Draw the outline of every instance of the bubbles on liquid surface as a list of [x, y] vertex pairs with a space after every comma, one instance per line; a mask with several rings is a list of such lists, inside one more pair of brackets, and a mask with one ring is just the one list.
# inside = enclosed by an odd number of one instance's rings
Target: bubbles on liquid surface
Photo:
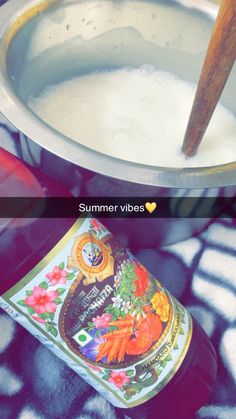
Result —
[[166, 167], [190, 167], [218, 165], [236, 160], [236, 119], [232, 113], [220, 104], [217, 107], [197, 155], [190, 159], [186, 159], [180, 152], [186, 127], [194, 97], [196, 86], [182, 80], [172, 74], [156, 70], [154, 66], [146, 64], [137, 69], [127, 67], [117, 70], [87, 74], [50, 87], [43, 91], [40, 96], [30, 99], [29, 106], [43, 119], [59, 131], [78, 142], [105, 154], [122, 159], [143, 164]]

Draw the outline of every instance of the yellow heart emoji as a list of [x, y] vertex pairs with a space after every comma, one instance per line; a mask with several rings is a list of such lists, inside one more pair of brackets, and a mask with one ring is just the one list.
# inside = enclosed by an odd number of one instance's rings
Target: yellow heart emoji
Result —
[[145, 205], [146, 210], [150, 213], [150, 214], [154, 212], [157, 206], [158, 205], [154, 202], [149, 203], [151, 202], [146, 202]]

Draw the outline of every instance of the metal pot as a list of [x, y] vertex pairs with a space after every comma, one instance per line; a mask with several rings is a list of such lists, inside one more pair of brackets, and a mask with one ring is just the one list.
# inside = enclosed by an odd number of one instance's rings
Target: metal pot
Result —
[[[214, 196], [232, 194], [232, 187], [225, 191], [225, 187], [236, 185], [236, 162], [212, 167], [181, 169], [157, 167], [133, 163], [103, 154], [82, 145], [68, 138], [45, 123], [27, 107], [28, 96], [38, 94], [47, 85], [59, 82], [74, 76], [100, 69], [118, 68], [124, 65], [138, 67], [143, 64], [150, 64], [160, 69], [175, 73], [183, 79], [194, 82], [198, 80], [217, 10], [216, 2], [205, 0], [157, 0], [153, 1], [117, 0], [50, 0], [38, 1], [11, 0], [0, 9], [0, 111], [21, 131], [22, 155], [30, 164], [38, 165], [50, 175], [61, 179], [77, 195], [81, 194], [89, 196], [142, 196], [147, 197], [170, 196], [196, 196], [197, 201], [196, 209], [201, 203], [201, 197], [207, 195]], [[129, 224], [129, 243], [143, 243], [143, 227], [146, 235], [145, 246], [167, 244], [189, 237], [198, 232], [209, 223], [209, 219], [191, 218], [184, 218], [136, 220]], [[236, 88], [236, 68], [234, 68], [222, 97], [223, 103], [236, 114], [235, 92]], [[111, 225], [122, 234], [128, 227], [124, 219]], [[173, 210], [173, 218], [181, 215]]]

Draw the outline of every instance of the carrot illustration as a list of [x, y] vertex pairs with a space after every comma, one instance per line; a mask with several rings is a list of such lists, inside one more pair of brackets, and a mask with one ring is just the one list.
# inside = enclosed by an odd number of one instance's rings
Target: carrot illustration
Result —
[[108, 341], [99, 345], [99, 351], [97, 356], [96, 359], [97, 362], [101, 360], [102, 358], [108, 354], [110, 349], [112, 345], [112, 341], [108, 340]]
[[112, 345], [109, 351], [108, 358], [107, 357], [107, 362], [109, 363], [115, 359], [120, 349], [121, 341], [123, 341], [119, 338], [115, 338], [117, 339], [112, 340]]
[[126, 348], [130, 338], [130, 336], [126, 336], [128, 337], [123, 338], [121, 343], [120, 348], [118, 355], [118, 359], [117, 357], [118, 362], [124, 361], [123, 360], [126, 352]]
[[133, 318], [128, 314], [125, 319], [120, 318], [114, 321], [109, 322], [107, 325], [118, 328], [101, 336], [106, 341], [99, 345], [99, 350], [96, 361], [100, 361], [105, 356], [107, 356], [107, 363], [110, 363], [115, 360], [119, 363], [122, 362], [126, 354], [132, 356], [142, 354], [149, 350], [152, 344], [158, 339], [162, 332], [162, 325], [159, 316], [151, 312], [149, 306], [146, 306], [144, 311], [147, 312], [142, 316]]
[[120, 329], [112, 331], [112, 332], [102, 335], [102, 338], [107, 339], [111, 339], [119, 337], [121, 338], [127, 336], [127, 335], [131, 335], [133, 332], [133, 331], [132, 327], [127, 327], [120, 330]]

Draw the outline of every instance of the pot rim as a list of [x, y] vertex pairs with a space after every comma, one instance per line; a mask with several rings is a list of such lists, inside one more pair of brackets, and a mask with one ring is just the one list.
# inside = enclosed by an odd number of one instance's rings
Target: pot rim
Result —
[[[11, 34], [14, 22], [26, 12], [34, 8], [33, 16], [39, 7], [44, 9], [56, 0], [10, 0], [0, 8], [0, 110], [4, 116], [24, 134], [42, 147], [64, 159], [79, 166], [107, 176], [126, 181], [142, 184], [162, 187], [183, 188], [194, 188], [228, 186], [236, 184], [236, 161], [215, 166], [187, 168], [170, 168], [145, 165], [124, 160], [101, 153], [83, 145], [67, 137], [44, 122], [19, 99], [11, 86], [6, 69], [6, 61], [7, 49], [10, 43], [9, 38], [15, 36]], [[198, 0], [197, 8], [214, 18], [217, 13], [217, 5], [208, 0]], [[188, 7], [194, 7], [192, 0], [171, 0], [184, 5], [188, 5]]]

